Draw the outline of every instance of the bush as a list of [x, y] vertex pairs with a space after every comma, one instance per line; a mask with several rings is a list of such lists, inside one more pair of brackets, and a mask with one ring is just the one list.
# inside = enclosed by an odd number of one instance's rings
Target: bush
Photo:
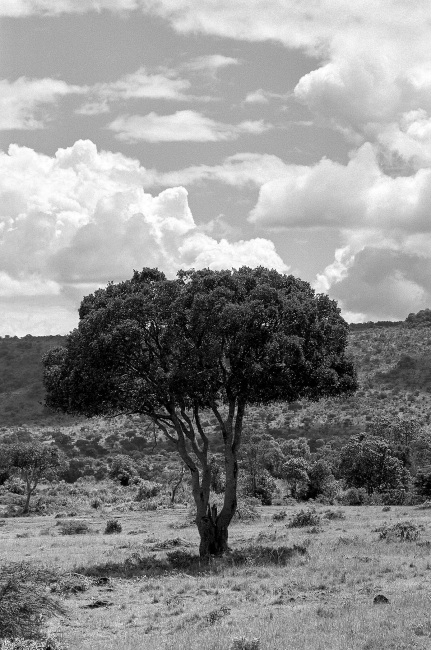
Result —
[[24, 483], [20, 478], [16, 476], [12, 476], [7, 480], [5, 481], [3, 486], [5, 490], [11, 493], [19, 495], [23, 495], [25, 492], [25, 487]]
[[348, 489], [340, 495], [340, 502], [344, 505], [354, 506], [359, 505], [363, 505], [367, 500], [368, 496], [367, 491], [363, 488], [355, 488], [353, 487]]
[[398, 522], [397, 524], [390, 526], [384, 526], [376, 530], [380, 533], [380, 539], [388, 541], [417, 541], [420, 536], [420, 529], [415, 523], [408, 521], [403, 522]]
[[138, 485], [138, 488], [136, 496], [136, 501], [140, 501], [154, 497], [158, 495], [161, 491], [163, 487], [160, 483], [155, 482], [141, 479]]
[[122, 532], [122, 526], [120, 522], [116, 519], [111, 519], [107, 521], [104, 533], [107, 534], [118, 534]]
[[337, 510], [335, 511], [331, 510], [327, 510], [324, 515], [323, 515], [325, 519], [332, 520], [344, 520], [345, 518], [345, 513], [341, 510]]
[[72, 521], [66, 521], [56, 522], [61, 527], [60, 531], [62, 535], [70, 535], [87, 534], [92, 532], [89, 526], [85, 521], [74, 520]]
[[281, 511], [273, 514], [272, 519], [274, 521], [280, 521], [284, 520], [287, 516], [287, 512], [284, 510]]
[[57, 614], [66, 614], [59, 601], [46, 594], [46, 585], [52, 582], [56, 577], [54, 573], [46, 570], [37, 568], [29, 563], [22, 562], [3, 565], [0, 569], [0, 639], [13, 639], [17, 637], [25, 639], [42, 639], [42, 627], [46, 618]]
[[294, 515], [290, 521], [288, 527], [293, 528], [300, 527], [319, 526], [321, 520], [315, 509], [311, 508], [307, 510], [301, 510]]

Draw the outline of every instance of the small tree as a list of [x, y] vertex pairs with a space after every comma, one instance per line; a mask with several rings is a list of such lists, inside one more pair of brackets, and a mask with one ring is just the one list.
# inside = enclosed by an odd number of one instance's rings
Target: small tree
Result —
[[[180, 271], [175, 280], [169, 280], [157, 269], [136, 270], [131, 280], [107, 286], [84, 298], [79, 311], [80, 326], [70, 334], [65, 347], [54, 349], [44, 357], [47, 406], [88, 416], [138, 413], [148, 416], [173, 444], [189, 470], [196, 509], [196, 524], [199, 530], [201, 555], [220, 554], [227, 550], [228, 528], [237, 507], [238, 455], [247, 405], [339, 395], [357, 389], [353, 363], [345, 356], [348, 328], [336, 304], [325, 295], [316, 295], [308, 283], [272, 270], [244, 268], [235, 271]], [[211, 441], [201, 415], [209, 409], [217, 419], [223, 448], [226, 484], [221, 512], [210, 504], [211, 466]]]
[[309, 478], [308, 474], [309, 466], [306, 460], [301, 457], [291, 457], [283, 464], [283, 477], [289, 485], [291, 490], [291, 495], [294, 499], [298, 497], [298, 491], [300, 486], [305, 486], [309, 483]]
[[403, 466], [402, 462], [394, 455], [388, 442], [376, 436], [362, 434], [351, 438], [346, 446], [341, 449], [340, 474], [345, 481], [348, 487], [365, 488], [369, 495], [375, 491], [384, 491], [402, 488], [408, 485], [409, 473]]
[[2, 460], [2, 465], [13, 475], [17, 475], [24, 481], [26, 493], [25, 494], [25, 501], [23, 509], [23, 514], [27, 514], [29, 510], [30, 500], [41, 480], [55, 480], [65, 464], [64, 456], [60, 450], [54, 446], [48, 446], [44, 444], [36, 442], [30, 443], [19, 443], [8, 446], [6, 451]]

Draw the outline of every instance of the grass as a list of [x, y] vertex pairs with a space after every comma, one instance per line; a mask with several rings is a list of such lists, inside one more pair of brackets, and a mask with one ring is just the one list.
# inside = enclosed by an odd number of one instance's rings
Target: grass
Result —
[[[68, 649], [93, 650], [232, 650], [236, 647], [264, 650], [389, 650], [425, 649], [431, 647], [431, 618], [429, 612], [431, 584], [431, 532], [426, 509], [395, 507], [385, 512], [379, 507], [337, 507], [335, 518], [328, 517], [328, 506], [315, 507], [322, 523], [317, 533], [305, 528], [289, 528], [289, 521], [301, 510], [300, 506], [261, 508], [262, 519], [246, 524], [240, 522], [232, 526], [230, 532], [231, 558], [216, 559], [208, 565], [186, 559], [197, 553], [197, 533], [193, 527], [181, 529], [180, 537], [169, 525], [185, 517], [182, 510], [119, 514], [123, 532], [113, 535], [102, 535], [106, 521], [96, 510], [87, 519], [92, 532], [85, 535], [61, 536], [54, 517], [8, 519], [0, 528], [0, 564], [25, 560], [64, 574], [54, 595], [62, 595], [68, 616], [51, 619], [46, 633], [59, 634]], [[408, 520], [422, 531], [420, 539], [380, 538], [378, 530]], [[282, 562], [275, 561], [282, 549], [291, 549], [296, 546], [307, 552], [284, 553]], [[379, 593], [389, 598], [389, 604], [375, 605], [372, 600]], [[282, 509], [288, 514], [285, 519], [272, 518]], [[177, 564], [168, 561], [171, 553], [176, 554]]]

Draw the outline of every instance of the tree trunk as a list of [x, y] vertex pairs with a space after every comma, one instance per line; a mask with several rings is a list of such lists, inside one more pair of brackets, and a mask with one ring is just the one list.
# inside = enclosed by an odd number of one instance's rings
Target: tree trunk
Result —
[[223, 525], [221, 518], [217, 516], [217, 509], [214, 504], [211, 509], [209, 507], [206, 515], [199, 517], [196, 521], [200, 536], [200, 540], [199, 553], [201, 557], [207, 557], [211, 555], [219, 556], [224, 554], [228, 549], [228, 526]]
[[23, 515], [28, 514], [29, 509], [29, 505], [31, 496], [31, 491], [27, 491], [26, 498], [24, 506], [22, 513]]

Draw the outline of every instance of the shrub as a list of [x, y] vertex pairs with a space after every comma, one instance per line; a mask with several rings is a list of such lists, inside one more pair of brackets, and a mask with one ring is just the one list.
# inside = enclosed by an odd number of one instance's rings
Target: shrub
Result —
[[122, 532], [122, 526], [120, 522], [116, 519], [111, 519], [107, 521], [104, 533], [107, 534], [118, 534]]
[[4, 565], [0, 567], [0, 639], [13, 639], [17, 637], [25, 639], [40, 639], [42, 635], [42, 627], [46, 618], [57, 614], [65, 614], [65, 610], [58, 601], [46, 593], [46, 585], [53, 581], [56, 577], [54, 573], [46, 570], [37, 568], [29, 563], [24, 562]]
[[92, 508], [97, 509], [101, 508], [103, 504], [102, 500], [98, 497], [93, 497], [95, 498], [91, 499], [90, 504]]
[[391, 526], [384, 526], [376, 531], [380, 533], [380, 539], [388, 541], [417, 541], [420, 536], [420, 530], [418, 526], [412, 522], [408, 521], [403, 521]]
[[76, 520], [70, 521], [60, 521], [56, 523], [61, 527], [60, 531], [62, 535], [70, 535], [87, 534], [92, 532], [88, 524], [84, 521]]
[[140, 501], [154, 497], [158, 495], [161, 491], [163, 487], [160, 483], [155, 482], [141, 479], [138, 485], [138, 488], [136, 496], [136, 501]]
[[287, 516], [287, 512], [284, 510], [281, 511], [273, 514], [272, 519], [274, 521], [280, 521], [284, 520]]
[[341, 510], [335, 510], [337, 511], [331, 510], [327, 510], [323, 516], [325, 519], [332, 520], [340, 520], [345, 519], [345, 513]]
[[8, 492], [19, 495], [23, 495], [25, 492], [25, 486], [23, 482], [19, 477], [15, 476], [11, 476], [6, 482], [5, 480], [4, 487]]
[[311, 508], [306, 510], [300, 510], [299, 512], [295, 513], [289, 523], [290, 528], [302, 527], [315, 526], [319, 526], [321, 520], [315, 509]]
[[344, 505], [354, 506], [357, 505], [363, 505], [366, 501], [368, 496], [365, 488], [355, 488], [353, 487], [346, 490], [340, 497], [340, 502]]

